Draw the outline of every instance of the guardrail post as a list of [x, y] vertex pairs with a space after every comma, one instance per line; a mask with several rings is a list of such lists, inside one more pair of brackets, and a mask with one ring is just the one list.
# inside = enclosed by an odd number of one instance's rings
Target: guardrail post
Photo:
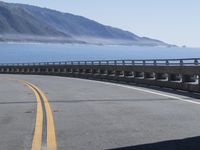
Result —
[[125, 62], [126, 61], [122, 60], [122, 65], [125, 66]]
[[143, 61], [143, 66], [147, 65], [146, 64], [146, 61], [144, 59]]
[[114, 63], [115, 67], [117, 65], [117, 61], [115, 59]]
[[199, 65], [198, 59], [195, 59], [194, 62], [195, 65]]
[[166, 60], [166, 64], [168, 67], [169, 64], [169, 60]]
[[135, 61], [133, 59], [132, 61], [132, 65], [134, 66], [135, 65]]
[[180, 60], [180, 66], [183, 66], [184, 62], [183, 64], [183, 60]]
[[157, 65], [157, 61], [155, 60], [153, 62], [155, 67]]

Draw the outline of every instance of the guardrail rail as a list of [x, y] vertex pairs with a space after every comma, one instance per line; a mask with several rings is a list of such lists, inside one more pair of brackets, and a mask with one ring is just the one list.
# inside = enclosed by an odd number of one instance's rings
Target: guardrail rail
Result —
[[159, 59], [137, 60], [106, 60], [84, 61], [70, 61], [52, 62], [18, 63], [8, 63], [0, 64], [0, 74], [22, 74], [45, 75], [52, 75], [72, 77], [86, 78], [95, 79], [120, 81], [130, 83], [135, 83], [151, 85], [176, 89], [178, 89], [195, 92], [200, 92], [200, 58], [189, 58], [185, 59]]

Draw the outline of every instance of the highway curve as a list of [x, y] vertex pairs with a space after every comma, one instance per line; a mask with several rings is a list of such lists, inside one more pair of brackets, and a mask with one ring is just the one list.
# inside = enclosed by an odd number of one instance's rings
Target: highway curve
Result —
[[195, 94], [167, 89], [160, 89], [141, 87], [134, 85], [128, 85], [64, 77], [31, 75], [0, 75], [0, 150], [35, 150], [39, 149], [58, 150], [96, 150], [111, 149], [158, 150], [174, 150], [178, 149], [185, 150], [198, 149], [200, 145], [200, 100], [191, 96], [199, 96]]

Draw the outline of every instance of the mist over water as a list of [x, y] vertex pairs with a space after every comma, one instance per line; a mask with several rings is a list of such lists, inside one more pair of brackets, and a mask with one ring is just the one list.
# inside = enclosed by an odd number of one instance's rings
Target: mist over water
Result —
[[117, 59], [156, 59], [163, 58], [161, 59], [178, 58], [200, 58], [200, 49], [186, 48], [164, 48], [146, 47], [124, 46], [105, 46], [89, 45], [67, 44], [27, 44], [5, 43], [0, 43], [0, 63], [11, 63], [34, 62], [60, 61], [83, 60], [99, 60], [112, 59], [110, 60]]

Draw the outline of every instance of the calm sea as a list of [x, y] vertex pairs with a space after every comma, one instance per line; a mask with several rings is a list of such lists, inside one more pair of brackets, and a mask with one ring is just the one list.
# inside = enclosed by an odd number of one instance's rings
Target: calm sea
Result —
[[162, 48], [146, 47], [124, 46], [105, 46], [87, 45], [65, 44], [27, 44], [5, 43], [0, 43], [0, 63], [29, 62], [35, 62], [58, 61], [81, 60], [90, 60], [113, 59], [147, 59], [170, 58], [189, 58], [196, 57], [200, 58], [200, 49], [184, 48]]

